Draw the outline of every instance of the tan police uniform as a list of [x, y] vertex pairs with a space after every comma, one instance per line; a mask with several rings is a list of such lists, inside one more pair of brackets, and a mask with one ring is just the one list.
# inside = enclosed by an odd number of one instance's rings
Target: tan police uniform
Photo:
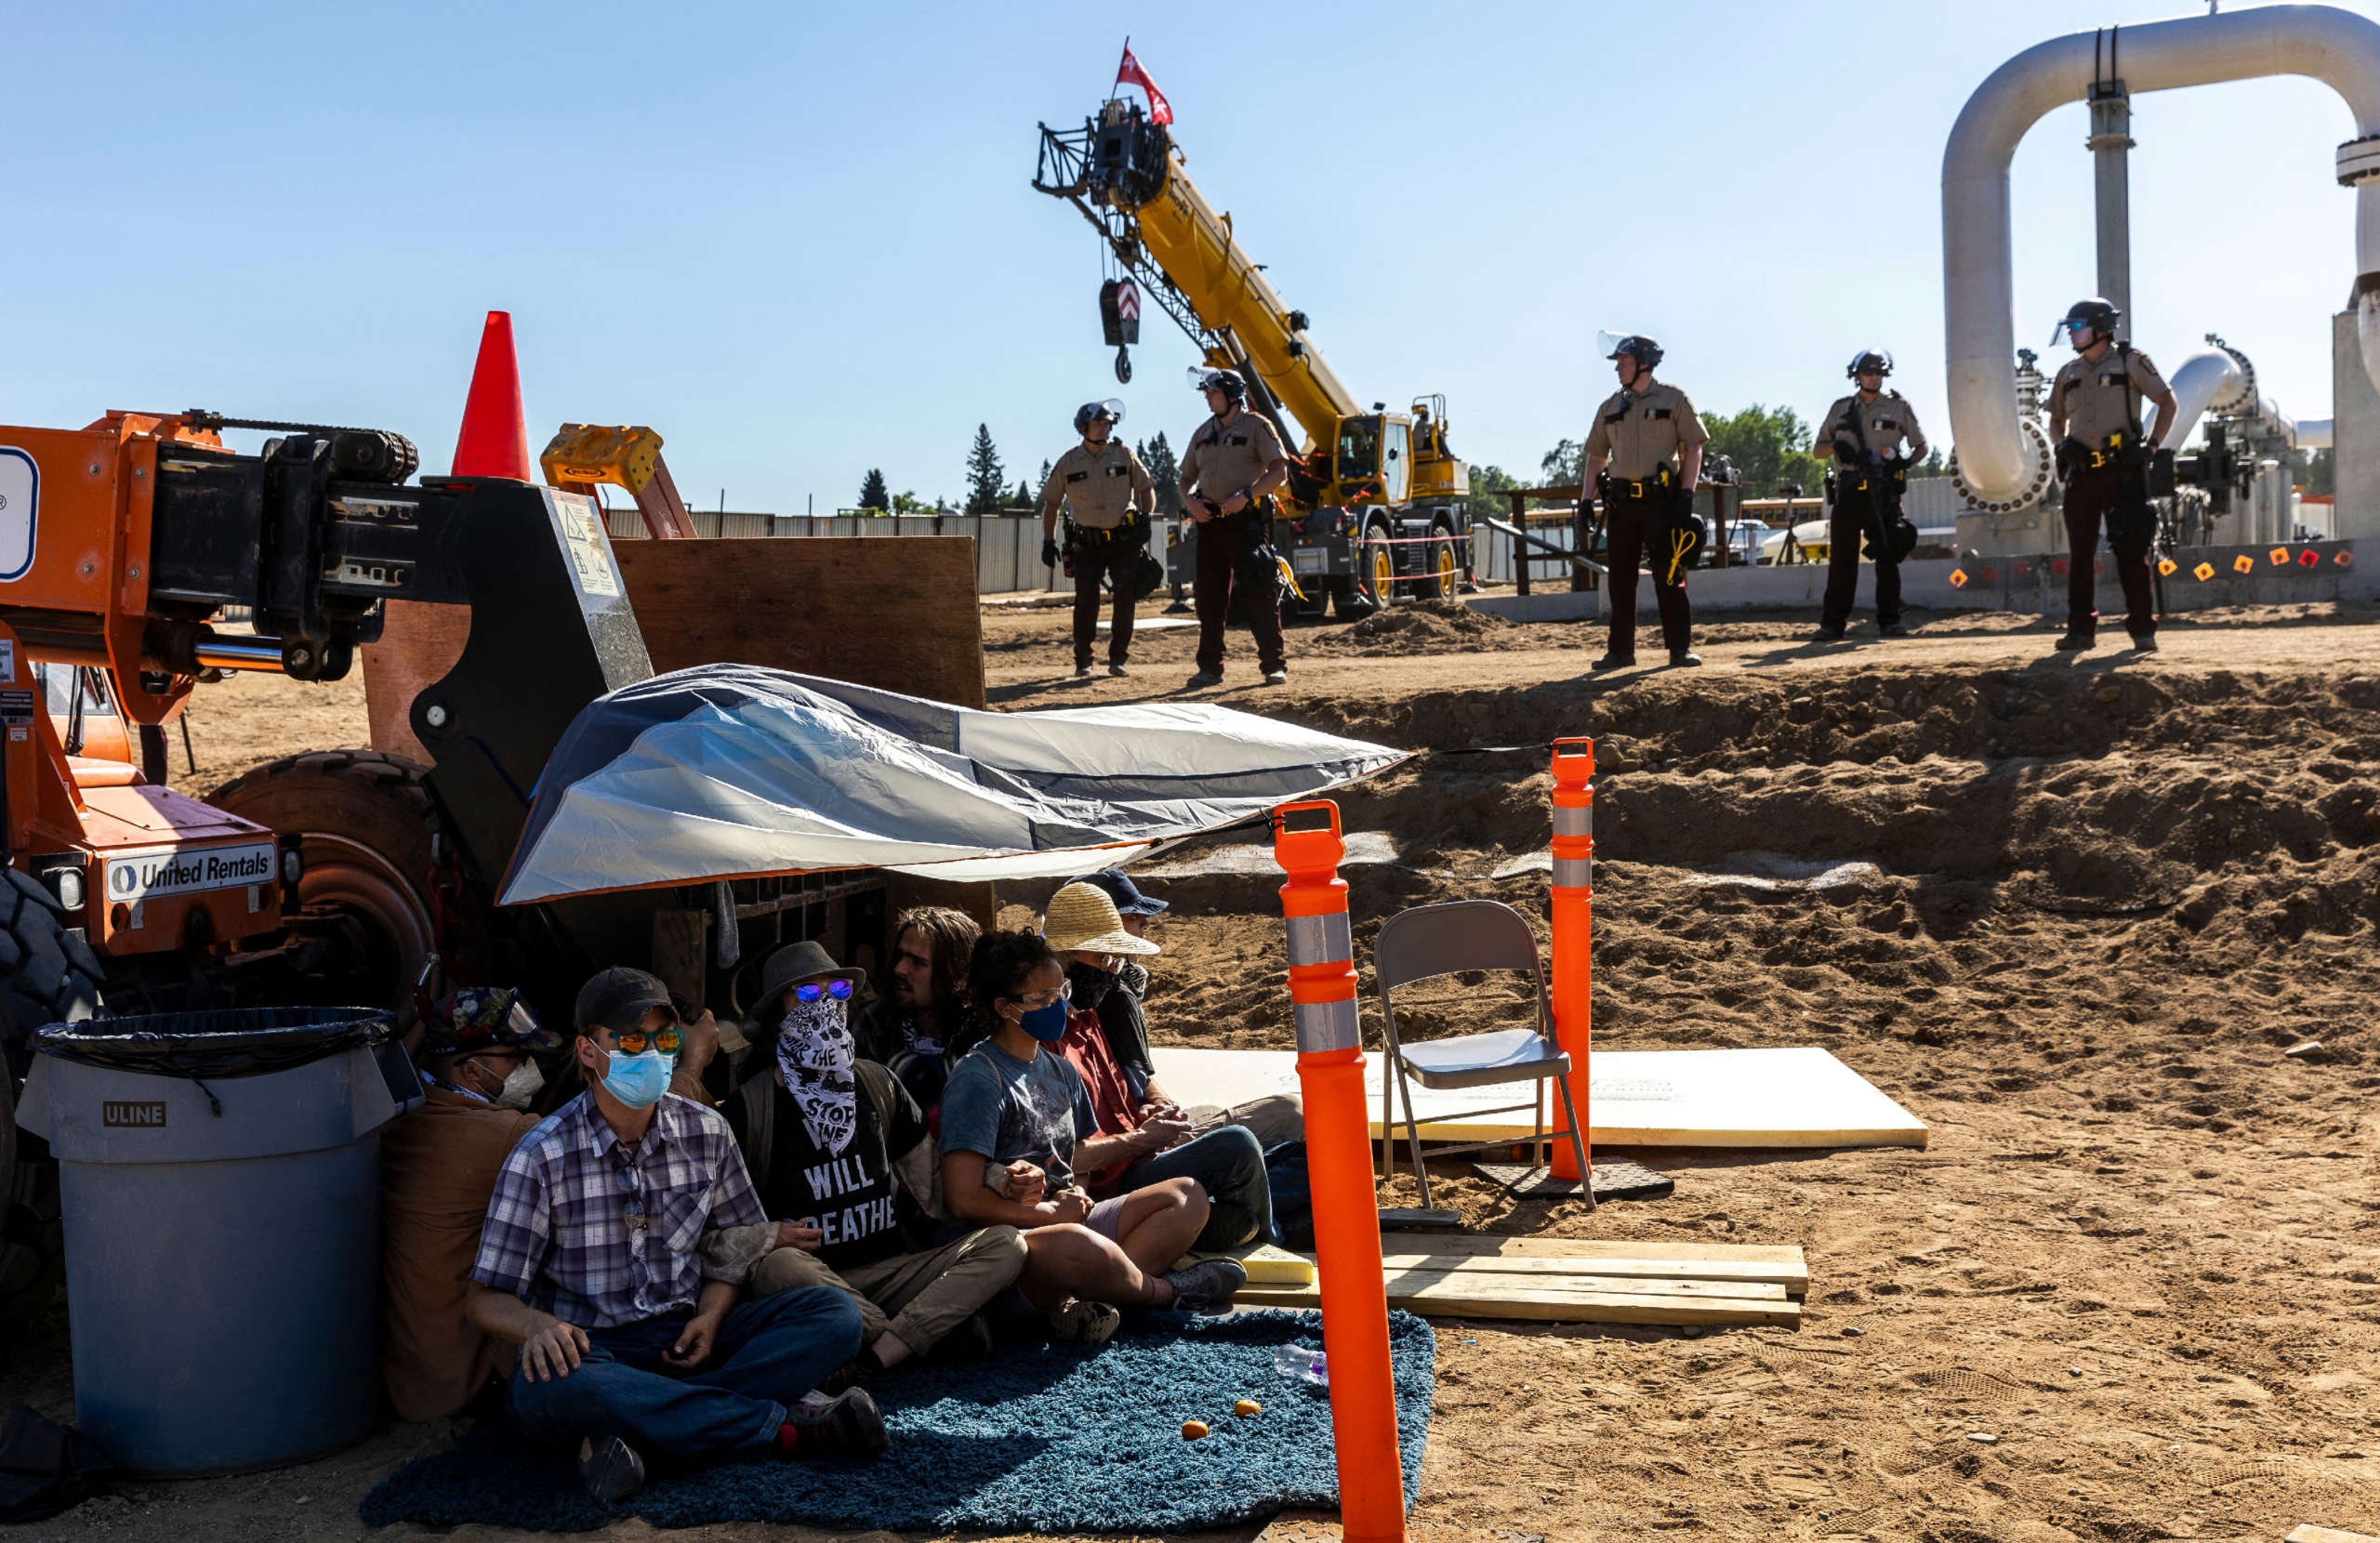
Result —
[[[1235, 589], [1243, 589], [1242, 606], [1258, 651], [1260, 669], [1267, 673], [1286, 666], [1276, 587], [1271, 583], [1247, 584], [1243, 574], [1250, 550], [1271, 541], [1269, 497], [1234, 515], [1212, 519], [1197, 526], [1195, 604], [1201, 630], [1197, 662], [1200, 672], [1221, 673], [1223, 665], [1225, 631]], [[1235, 495], [1246, 495], [1269, 465], [1288, 455], [1269, 421], [1242, 406], [1227, 415], [1210, 416], [1193, 435], [1180, 464], [1179, 480], [1185, 500], [1194, 495], [1218, 507]]]
[[[1836, 463], [1835, 494], [1829, 514], [1830, 573], [1822, 600], [1821, 626], [1830, 633], [1839, 633], [1847, 626], [1855, 602], [1862, 547], [1871, 538], [1874, 542], [1876, 617], [1880, 630], [1897, 626], [1901, 616], [1899, 562], [1890, 555], [1888, 524], [1897, 521], [1901, 514], [1897, 494], [1892, 495], [1888, 510], [1881, 518], [1863, 467]], [[1927, 446], [1912, 408], [1897, 391], [1884, 390], [1870, 401], [1856, 392], [1835, 402], [1821, 421], [1815, 442], [1822, 457], [1838, 442], [1857, 444], [1879, 459], [1896, 456], [1906, 438], [1911, 460], [1924, 457]]]
[[[2089, 451], [2102, 453], [2101, 464], [2094, 467], [2087, 455], [2073, 470], [2064, 493], [2063, 516], [2069, 538], [2069, 631], [2088, 640], [2096, 635], [2098, 552], [2103, 523], [2117, 506], [2125, 472], [2114, 459], [2103, 456], [2114, 438], [2134, 446], [2145, 399], [2170, 390], [2148, 355], [2120, 343], [2110, 347], [2096, 363], [2079, 354], [2056, 372], [2047, 401], [2052, 419], [2064, 418], [2067, 435]], [[2151, 540], [2131, 539], [2119, 547], [2110, 534], [2109, 550], [2126, 599], [2126, 629], [2135, 638], [2152, 637], [2155, 630], [2154, 587], [2149, 572]]]
[[1707, 442], [1709, 435], [1685, 391], [1657, 379], [1641, 393], [1628, 389], [1617, 391], [1598, 407], [1585, 443], [1585, 455], [1607, 457], [1611, 485], [1606, 501], [1611, 654], [1624, 660], [1634, 656], [1638, 569], [1649, 554], [1666, 645], [1673, 655], [1691, 647], [1691, 619], [1682, 567], [1672, 573], [1667, 544], [1675, 479], [1681, 473], [1683, 450]]
[[1041, 506], [1046, 519], [1064, 500], [1073, 528], [1065, 545], [1065, 560], [1075, 580], [1074, 652], [1078, 669], [1091, 664], [1103, 574], [1110, 580], [1113, 591], [1109, 663], [1120, 667], [1127, 660], [1136, 610], [1131, 576], [1149, 537], [1148, 514], [1154, 508], [1154, 482], [1130, 446], [1112, 438], [1103, 443], [1081, 442], [1057, 460], [1042, 490]]

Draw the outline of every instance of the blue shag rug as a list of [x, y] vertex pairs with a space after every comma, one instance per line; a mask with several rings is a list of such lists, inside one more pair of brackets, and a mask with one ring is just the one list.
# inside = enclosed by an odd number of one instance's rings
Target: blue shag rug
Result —
[[[890, 1428], [891, 1451], [874, 1463], [741, 1463], [657, 1481], [628, 1500], [607, 1508], [588, 1497], [561, 1456], [525, 1445], [497, 1422], [478, 1428], [452, 1450], [408, 1463], [367, 1494], [359, 1510], [365, 1524], [485, 1525], [561, 1532], [588, 1531], [633, 1514], [665, 1529], [741, 1521], [938, 1533], [1187, 1532], [1229, 1525], [1294, 1508], [1336, 1509], [1338, 1490], [1327, 1391], [1278, 1375], [1272, 1362], [1276, 1347], [1322, 1345], [1318, 1312], [1265, 1310], [1210, 1319], [1173, 1313], [1135, 1315], [1107, 1346], [1006, 1343], [990, 1362], [902, 1366], [870, 1386]], [[1408, 1503], [1417, 1495], [1435, 1381], [1435, 1334], [1420, 1317], [1391, 1313], [1391, 1346]], [[1181, 1424], [1196, 1418], [1210, 1427], [1204, 1440], [1184, 1440]], [[1231, 1409], [1243, 1397], [1260, 1403], [1262, 1413], [1241, 1419]]]

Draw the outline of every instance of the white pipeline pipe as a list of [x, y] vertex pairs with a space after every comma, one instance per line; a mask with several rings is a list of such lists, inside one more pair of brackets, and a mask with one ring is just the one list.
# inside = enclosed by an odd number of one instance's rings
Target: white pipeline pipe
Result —
[[[2232, 407], [2243, 394], [2245, 377], [2238, 361], [2225, 349], [2209, 348], [2189, 356], [2168, 376], [2168, 383], [2175, 396], [2178, 429], [2162, 438], [2170, 448], [2179, 450], [2199, 418], [2211, 408], [2219, 411]], [[2158, 424], [2153, 406], [2144, 420], [2144, 429], [2154, 429]]]
[[2296, 421], [2293, 443], [2295, 448], [2303, 450], [2330, 449], [2333, 445], [2333, 419], [2300, 419]]
[[[2008, 60], [1977, 88], [1959, 116], [1945, 149], [1942, 182], [1949, 412], [1964, 482], [1987, 499], [2019, 495], [2029, 472], [2015, 397], [2009, 166], [2015, 149], [2030, 126], [2056, 106], [2086, 99], [2098, 67], [2099, 37], [2084, 32], [2038, 45]], [[2345, 10], [2320, 6], [2274, 6], [2123, 27], [2116, 68], [2132, 94], [2269, 75], [2301, 74], [2327, 83], [2347, 102], [2360, 138], [2339, 147], [2335, 164], [2340, 181], [2356, 188], [2359, 334], [2366, 371], [2380, 389], [2380, 24]]]

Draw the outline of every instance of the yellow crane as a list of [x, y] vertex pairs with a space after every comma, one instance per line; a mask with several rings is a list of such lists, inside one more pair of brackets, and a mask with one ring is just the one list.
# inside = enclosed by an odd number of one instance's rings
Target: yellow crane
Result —
[[1364, 407], [1331, 369], [1309, 336], [1306, 313], [1289, 308], [1236, 237], [1229, 214], [1218, 214], [1190, 178], [1168, 126], [1150, 121], [1138, 104], [1112, 99], [1078, 131], [1042, 126], [1035, 190], [1068, 201], [1100, 231], [1113, 270], [1101, 297], [1118, 379], [1128, 381], [1141, 297], [1153, 301], [1190, 336], [1209, 364], [1238, 369], [1250, 383], [1251, 406], [1272, 418], [1285, 443], [1300, 445], [1274, 541], [1290, 562], [1305, 598], [1284, 602], [1311, 617], [1330, 600], [1342, 615], [1363, 613], [1402, 589], [1427, 598], [1451, 593], [1471, 575], [1468, 468], [1450, 448], [1444, 396], [1418, 396], [1407, 413], [1389, 412], [1382, 401]]

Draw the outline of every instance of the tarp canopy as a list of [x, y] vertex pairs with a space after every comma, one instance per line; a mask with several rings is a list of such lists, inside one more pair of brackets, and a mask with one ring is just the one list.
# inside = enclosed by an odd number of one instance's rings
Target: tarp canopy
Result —
[[655, 677], [598, 699], [580, 713], [549, 760], [500, 895], [514, 905], [602, 891], [866, 866], [957, 881], [1060, 876], [1111, 864], [1381, 772], [1408, 754], [1206, 704], [1144, 704], [1007, 714], [971, 710], [834, 680], [739, 665], [711, 665]]

